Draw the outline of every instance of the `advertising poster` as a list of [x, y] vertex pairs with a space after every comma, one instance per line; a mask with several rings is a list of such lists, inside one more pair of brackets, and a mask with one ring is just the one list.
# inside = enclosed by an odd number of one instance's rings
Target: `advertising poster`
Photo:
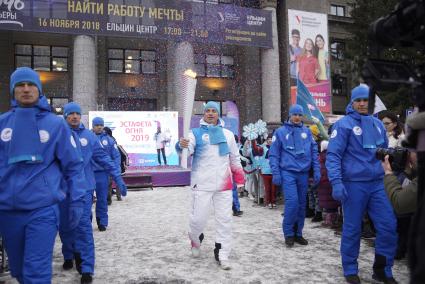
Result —
[[288, 9], [288, 23], [289, 47], [290, 69], [291, 103], [295, 103], [297, 94], [297, 80], [301, 80], [303, 84], [307, 87], [321, 112], [327, 113], [331, 113], [331, 95], [330, 64], [328, 31], [327, 14], [315, 13]]
[[[161, 129], [163, 142], [167, 161], [167, 165], [179, 165], [178, 155], [175, 149], [175, 145], [178, 140], [178, 116], [177, 112], [131, 112], [109, 111], [89, 111], [89, 127], [92, 128], [91, 122], [94, 117], [103, 117], [106, 126], [112, 129], [114, 138], [118, 141], [116, 142], [123, 147], [129, 155], [130, 163], [130, 168], [149, 166], [158, 166], [159, 164], [157, 157], [157, 142], [155, 138], [158, 137], [157, 132], [159, 126]], [[161, 154], [161, 162], [163, 163]]]

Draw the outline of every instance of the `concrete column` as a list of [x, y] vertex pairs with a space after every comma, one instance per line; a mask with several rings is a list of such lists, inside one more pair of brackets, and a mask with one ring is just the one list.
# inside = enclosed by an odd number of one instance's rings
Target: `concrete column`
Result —
[[182, 87], [183, 82], [182, 79], [183, 73], [188, 69], [194, 69], [194, 53], [192, 45], [188, 42], [180, 42], [175, 47], [175, 51], [172, 53], [174, 58], [173, 75], [173, 108], [179, 112], [179, 116], [182, 116], [182, 108], [181, 99], [183, 95], [182, 92], [183, 88]]
[[79, 35], [74, 38], [73, 59], [73, 101], [77, 102], [81, 106], [83, 114], [88, 114], [88, 111], [92, 110], [96, 110], [96, 85], [97, 81], [96, 62], [96, 49], [94, 40], [91, 36]]
[[262, 91], [262, 119], [270, 125], [281, 125], [281, 119], [280, 76], [279, 65], [279, 57], [278, 38], [276, 16], [276, 9], [273, 7], [266, 7], [263, 9], [272, 12], [272, 31], [273, 49], [261, 49]]
[[175, 92], [174, 83], [175, 53], [176, 43], [172, 41], [168, 41], [167, 44], [167, 72], [167, 102], [166, 106], [168, 110], [173, 111], [175, 111], [175, 95], [174, 90]]

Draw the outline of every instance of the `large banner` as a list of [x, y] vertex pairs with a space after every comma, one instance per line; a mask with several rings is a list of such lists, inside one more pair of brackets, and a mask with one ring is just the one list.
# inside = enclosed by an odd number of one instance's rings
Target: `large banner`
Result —
[[327, 113], [331, 113], [331, 91], [328, 30], [327, 14], [314, 13], [288, 9], [289, 46], [290, 68], [291, 102], [295, 104], [297, 93], [297, 78], [302, 81], [312, 95], [318, 108], [323, 112]]
[[213, 43], [243, 45], [272, 48], [272, 31], [271, 12], [259, 9], [246, 8], [234, 5], [197, 3], [189, 1], [175, 0], [83, 0], [79, 1], [71, 0], [0, 0], [0, 30], [10, 30], [61, 33], [135, 37], [161, 39], [177, 41], [198, 41], [204, 43]]
[[[158, 127], [161, 127], [161, 131], [165, 140], [164, 144], [166, 157], [168, 165], [179, 165], [179, 159], [175, 149], [175, 145], [178, 140], [178, 117], [177, 112], [132, 112], [110, 111], [89, 111], [89, 127], [92, 128], [91, 120], [95, 117], [103, 117], [106, 126], [112, 129], [114, 138], [118, 141], [116, 142], [123, 147], [129, 155], [130, 163], [130, 167], [151, 166], [155, 166], [159, 165], [157, 158], [157, 145], [155, 140], [155, 136]], [[162, 160], [162, 152], [161, 154], [161, 162]]]

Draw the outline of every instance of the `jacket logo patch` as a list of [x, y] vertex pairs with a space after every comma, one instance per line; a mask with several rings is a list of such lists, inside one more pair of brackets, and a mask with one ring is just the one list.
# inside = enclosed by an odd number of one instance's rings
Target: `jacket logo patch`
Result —
[[71, 145], [75, 148], [77, 148], [76, 142], [73, 136], [71, 134], [70, 139]]
[[288, 133], [285, 138], [286, 138], [287, 141], [289, 138], [289, 133]]
[[354, 134], [358, 136], [361, 135], [362, 135], [362, 130], [359, 126], [355, 126], [353, 129]]
[[12, 134], [13, 130], [10, 128], [6, 128], [1, 131], [1, 135], [0, 136], [2, 141], [7, 142], [11, 140], [12, 136]]
[[48, 131], [44, 130], [40, 130], [39, 132], [40, 140], [41, 143], [45, 143], [49, 141], [50, 137], [50, 135]]
[[304, 140], [305, 139], [307, 138], [307, 134], [306, 133], [302, 133], [301, 136]]
[[276, 137], [277, 136], [273, 135], [272, 140], [272, 142], [275, 142], [276, 141]]
[[82, 146], [87, 146], [88, 144], [88, 140], [85, 138], [80, 138], [80, 142]]
[[205, 142], [209, 142], [209, 135], [205, 133], [205, 134], [202, 135], [202, 140]]
[[108, 144], [108, 141], [106, 140], [102, 140], [102, 144], [105, 146], [109, 145]]
[[331, 138], [335, 138], [337, 135], [337, 130], [335, 130], [337, 129], [333, 130], [331, 134]]

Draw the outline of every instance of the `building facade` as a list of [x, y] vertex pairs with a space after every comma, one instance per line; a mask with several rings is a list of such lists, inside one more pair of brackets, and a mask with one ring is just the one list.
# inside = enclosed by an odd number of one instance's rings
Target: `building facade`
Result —
[[[267, 11], [271, 16], [271, 39], [273, 43], [273, 48], [233, 44], [204, 43], [199, 41], [177, 41], [142, 37], [128, 37], [82, 34], [70, 34], [12, 30], [2, 29], [0, 18], [0, 93], [0, 111], [4, 113], [9, 107], [9, 76], [16, 67], [25, 66], [32, 67], [40, 73], [43, 84], [43, 90], [55, 110], [60, 112], [63, 105], [69, 101], [75, 101], [82, 104], [84, 114], [91, 110], [147, 111], [166, 110], [181, 110], [180, 101], [182, 83], [179, 73], [188, 68], [194, 69], [198, 75], [198, 81], [195, 98], [195, 109], [199, 109], [199, 104], [206, 100], [230, 101], [238, 105], [240, 125], [255, 121], [261, 118], [274, 127], [280, 124], [281, 120], [285, 119], [289, 101], [289, 86], [288, 55], [279, 49], [286, 50], [285, 43], [287, 36], [287, 8], [327, 14], [328, 18], [332, 76], [332, 108], [334, 113], [342, 113], [345, 108], [348, 85], [352, 79], [344, 73], [346, 63], [343, 56], [344, 41], [349, 35], [344, 28], [350, 24], [348, 1], [337, 0], [333, 1], [298, 0], [282, 1], [197, 0], [197, 7], [207, 7], [213, 5], [222, 5]], [[208, 10], [198, 9], [198, 17], [206, 22]], [[0, 9], [7, 11], [7, 4], [1, 3]], [[73, 3], [74, 9], [80, 1], [67, 1]], [[41, 4], [50, 1], [32, 0]], [[54, 17], [54, 10], [50, 10], [50, 17]], [[224, 102], [222, 112], [226, 113]], [[282, 40], [281, 34], [286, 35]]]

